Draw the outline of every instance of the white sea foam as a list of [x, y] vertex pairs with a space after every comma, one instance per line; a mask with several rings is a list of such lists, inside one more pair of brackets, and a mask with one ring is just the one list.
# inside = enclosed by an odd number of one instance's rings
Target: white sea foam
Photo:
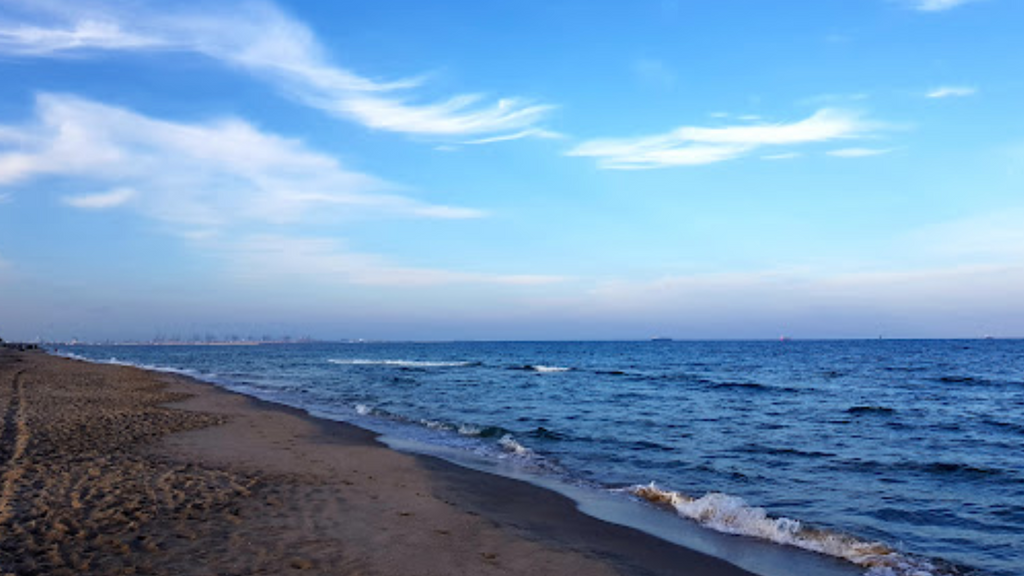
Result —
[[453, 426], [444, 422], [433, 420], [425, 419], [421, 419], [420, 423], [428, 429], [446, 431], [451, 431], [453, 428]]
[[150, 371], [183, 375], [194, 377], [203, 377], [210, 380], [214, 375], [202, 375], [197, 371], [190, 369], [183, 369], [156, 365], [134, 362], [125, 361], [113, 356], [105, 360], [97, 360], [68, 351], [55, 352], [55, 355], [75, 360], [97, 364], [104, 364], [138, 368]]
[[517, 442], [511, 434], [505, 434], [498, 442], [502, 449], [511, 454], [518, 456], [526, 457], [532, 455], [532, 451]]
[[540, 365], [534, 365], [530, 367], [534, 371], [544, 373], [563, 372], [567, 372], [572, 370], [571, 368], [567, 367], [550, 366]]
[[373, 408], [367, 405], [363, 404], [356, 404], [355, 409], [356, 413], [364, 416], [369, 415], [373, 412]]
[[480, 436], [483, 430], [483, 428], [476, 426], [467, 424], [463, 424], [458, 427], [458, 433], [467, 436]]
[[110, 359], [102, 363], [129, 367], [133, 367], [151, 371], [191, 376], [195, 376], [200, 374], [194, 370], [169, 367], [142, 363], [138, 363], [123, 361], [115, 357], [111, 357]]
[[432, 367], [462, 367], [474, 365], [472, 362], [454, 361], [431, 361], [395, 360], [385, 359], [381, 360], [371, 359], [328, 359], [329, 363], [341, 365], [375, 365], [405, 367], [427, 368]]
[[867, 542], [844, 534], [808, 527], [798, 520], [783, 517], [773, 518], [762, 508], [751, 506], [741, 498], [721, 493], [709, 493], [697, 499], [678, 492], [662, 489], [652, 484], [632, 486], [628, 491], [651, 502], [672, 507], [680, 515], [717, 531], [759, 538], [843, 559], [867, 569], [868, 576], [943, 576], [947, 574], [926, 560], [908, 557], [879, 542]]

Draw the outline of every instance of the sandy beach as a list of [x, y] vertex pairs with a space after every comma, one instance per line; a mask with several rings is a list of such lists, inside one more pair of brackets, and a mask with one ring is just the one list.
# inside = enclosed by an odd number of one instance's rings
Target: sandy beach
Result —
[[119, 366], [97, 365], [30, 352], [0, 350], [0, 472], [0, 574], [381, 574], [385, 575], [524, 574], [677, 574], [725, 576], [750, 574], [725, 562], [580, 513], [569, 499], [532, 485], [465, 469], [434, 458], [398, 453], [378, 443], [373, 434], [350, 425], [313, 418], [300, 411], [244, 397], [184, 377]]

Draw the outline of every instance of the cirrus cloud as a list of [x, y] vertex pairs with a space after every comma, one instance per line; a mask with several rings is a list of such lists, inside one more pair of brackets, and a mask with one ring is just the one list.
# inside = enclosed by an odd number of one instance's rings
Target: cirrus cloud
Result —
[[976, 0], [911, 0], [914, 8], [919, 11], [932, 12], [945, 11], [959, 6], [978, 1]]
[[310, 28], [266, 2], [233, 3], [200, 12], [170, 8], [151, 9], [144, 5], [107, 2], [48, 2], [29, 6], [28, 13], [36, 15], [36, 22], [0, 23], [0, 54], [37, 58], [87, 55], [101, 51], [174, 51], [198, 53], [267, 81], [284, 93], [305, 105], [373, 129], [441, 139], [476, 137], [494, 142], [546, 134], [538, 125], [553, 107], [518, 97], [504, 97], [488, 104], [480, 94], [460, 94], [435, 102], [422, 102], [414, 91], [425, 82], [421, 77], [387, 82], [376, 81], [334, 64]]
[[977, 89], [969, 86], [942, 86], [929, 91], [926, 95], [926, 97], [935, 99], [939, 98], [960, 97], [964, 97], [973, 95], [977, 93]]
[[64, 51], [89, 50], [120, 50], [158, 47], [165, 44], [161, 39], [126, 32], [116, 23], [92, 20], [81, 20], [65, 28], [53, 28], [28, 25], [18, 25], [0, 29], [0, 52], [17, 55], [36, 56], [51, 54]]
[[856, 147], [833, 150], [826, 153], [830, 156], [844, 158], [861, 158], [881, 155], [886, 154], [892, 151], [892, 149], [880, 149]]
[[43, 94], [37, 97], [35, 121], [19, 126], [0, 126], [0, 132], [9, 136], [0, 141], [0, 187], [43, 177], [75, 179], [76, 187], [111, 187], [109, 192], [66, 197], [63, 202], [76, 208], [101, 209], [130, 204], [147, 216], [189, 230], [216, 230], [241, 222], [287, 224], [311, 217], [325, 218], [333, 214], [356, 212], [431, 218], [477, 218], [485, 213], [469, 208], [429, 204], [393, 193], [401, 187], [345, 167], [332, 157], [310, 149], [300, 141], [264, 132], [239, 119], [227, 118], [191, 123], [158, 120], [129, 110], [67, 95]]
[[103, 193], [65, 197], [63, 200], [65, 204], [78, 208], [89, 209], [105, 209], [117, 207], [123, 205], [132, 199], [136, 194], [135, 190], [130, 188], [119, 188]]
[[664, 134], [633, 138], [605, 138], [586, 141], [568, 151], [566, 155], [597, 158], [599, 168], [621, 170], [662, 168], [676, 166], [689, 166], [709, 164], [740, 158], [766, 147], [804, 145], [839, 140], [863, 138], [885, 126], [879, 123], [864, 119], [859, 113], [838, 109], [825, 108], [798, 122], [754, 125], [745, 124], [720, 127], [681, 127]]

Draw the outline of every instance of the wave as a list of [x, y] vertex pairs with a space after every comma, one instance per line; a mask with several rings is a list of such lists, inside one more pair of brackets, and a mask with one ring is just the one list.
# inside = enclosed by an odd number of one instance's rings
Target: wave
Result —
[[567, 439], [566, 435], [556, 431], [541, 426], [536, 428], [528, 433], [529, 437], [546, 440], [559, 441]]
[[440, 421], [427, 419], [420, 419], [420, 424], [429, 429], [435, 430], [446, 431], [454, 431], [455, 427], [448, 423]]
[[945, 383], [984, 383], [985, 380], [967, 376], [952, 375], [950, 376], [944, 376], [937, 378], [937, 381]]
[[1004, 474], [1004, 471], [1000, 469], [977, 466], [964, 463], [953, 462], [936, 461], [916, 465], [915, 467], [927, 473], [943, 475], [941, 474], [959, 475], [977, 477], [984, 477]]
[[478, 426], [470, 424], [462, 424], [457, 429], [458, 433], [465, 436], [485, 438], [501, 437], [511, 433], [511, 431], [499, 426]]
[[999, 429], [1001, 429], [1020, 434], [1024, 434], [1024, 425], [993, 418], [988, 418], [981, 421], [982, 424]]
[[506, 452], [512, 455], [522, 457], [529, 457], [533, 455], [533, 451], [516, 441], [514, 437], [510, 434], [506, 434], [498, 440], [499, 446]]
[[808, 526], [798, 520], [782, 517], [772, 517], [762, 508], [749, 505], [741, 498], [722, 493], [708, 493], [697, 499], [678, 492], [659, 488], [653, 482], [648, 485], [638, 485], [628, 488], [627, 491], [649, 502], [674, 509], [679, 515], [720, 532], [758, 538], [842, 559], [867, 569], [870, 576], [952, 576], [958, 572], [945, 569], [928, 560], [905, 555], [882, 543], [865, 541], [846, 534]]
[[771, 387], [758, 383], [742, 382], [719, 382], [711, 384], [711, 388], [720, 389], [736, 389], [756, 391], [763, 390], [770, 390]]
[[957, 384], [981, 387], [997, 387], [1001, 388], [1010, 387], [1016, 387], [1024, 384], [1019, 380], [993, 379], [978, 377], [955, 375], [945, 375], [931, 380], [945, 384]]
[[925, 366], [887, 366], [882, 369], [887, 371], [894, 372], [920, 372], [927, 371], [930, 369]]
[[75, 360], [85, 362], [93, 363], [95, 361], [91, 359], [73, 352], [57, 350], [50, 353], [56, 356]]
[[807, 458], [832, 458], [836, 456], [836, 453], [813, 450], [804, 450], [792, 447], [780, 448], [773, 447], [761, 444], [749, 444], [734, 450], [735, 452], [753, 454], [763, 454], [781, 456], [789, 456]]
[[890, 407], [869, 405], [859, 405], [848, 408], [845, 412], [852, 414], [866, 414], [870, 413], [883, 414], [892, 414], [896, 412], [896, 410]]
[[196, 378], [203, 378], [210, 381], [217, 376], [214, 374], [201, 375], [198, 371], [190, 369], [185, 369], [120, 360], [118, 357], [111, 357], [105, 360], [94, 359], [71, 352], [62, 352], [55, 352], [54, 355], [80, 361], [97, 364], [104, 364], [136, 368], [150, 371], [188, 376]]
[[515, 370], [530, 371], [542, 373], [568, 372], [574, 369], [570, 367], [564, 367], [541, 365], [528, 365], [516, 366], [509, 369]]
[[395, 360], [385, 359], [381, 360], [371, 359], [327, 359], [329, 363], [340, 365], [353, 365], [357, 366], [372, 365], [419, 368], [450, 367], [460, 367], [479, 366], [480, 362], [456, 361], [426, 361], [404, 360]]

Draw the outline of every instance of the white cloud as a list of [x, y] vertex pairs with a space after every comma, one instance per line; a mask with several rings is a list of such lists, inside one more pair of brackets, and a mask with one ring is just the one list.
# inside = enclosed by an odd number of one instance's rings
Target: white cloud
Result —
[[977, 93], [977, 88], [966, 86], [944, 86], [933, 89], [926, 94], [926, 97], [931, 98], [965, 97], [973, 95]]
[[382, 256], [349, 251], [335, 239], [293, 237], [273, 235], [252, 237], [224, 248], [221, 252], [229, 262], [236, 276], [244, 281], [288, 278], [292, 283], [298, 278], [319, 284], [354, 284], [376, 286], [418, 287], [456, 284], [491, 284], [515, 286], [531, 286], [551, 284], [563, 281], [562, 277], [533, 275], [506, 275], [398, 266]]
[[722, 127], [682, 127], [665, 134], [635, 138], [609, 138], [586, 141], [569, 151], [566, 155], [597, 158], [599, 167], [607, 169], [645, 169], [708, 164], [729, 160], [749, 155], [754, 151], [767, 146], [790, 146], [864, 137], [883, 126], [863, 119], [859, 114], [850, 111], [824, 108], [804, 120], [786, 124], [737, 125]]
[[762, 156], [761, 159], [766, 160], [786, 160], [799, 158], [803, 154], [796, 152], [785, 152], [787, 153], [782, 153]]
[[21, 55], [41, 55], [64, 51], [81, 50], [109, 50], [151, 48], [163, 45], [162, 40], [125, 32], [117, 23], [89, 20], [83, 20], [74, 23], [70, 28], [58, 29], [24, 25], [0, 29], [0, 52]]
[[545, 139], [557, 139], [564, 138], [564, 135], [556, 132], [535, 128], [532, 128], [515, 133], [497, 136], [463, 142], [463, 144], [472, 145], [486, 144], [495, 142], [515, 140], [529, 137], [533, 137]]
[[484, 214], [474, 209], [427, 204], [389, 192], [397, 186], [344, 167], [333, 158], [308, 148], [300, 141], [266, 133], [241, 120], [225, 118], [198, 123], [180, 123], [154, 119], [135, 112], [66, 95], [38, 95], [35, 122], [22, 126], [2, 126], [0, 130], [18, 136], [0, 144], [0, 187], [39, 177], [68, 177], [114, 189], [106, 194], [66, 198], [66, 203], [83, 208], [106, 208], [127, 203], [150, 217], [193, 230], [213, 230], [241, 221], [283, 224], [306, 218], [321, 219], [354, 212], [437, 218], [475, 218]]
[[834, 150], [827, 152], [828, 155], [843, 158], [859, 158], [875, 156], [885, 154], [891, 152], [893, 149], [878, 149], [854, 147]]
[[174, 7], [147, 8], [137, 4], [44, 2], [37, 8], [48, 20], [47, 24], [0, 26], [0, 54], [56, 57], [102, 50], [150, 50], [185, 51], [199, 53], [269, 81], [290, 96], [307, 105], [375, 129], [435, 138], [476, 136], [501, 138], [512, 133], [527, 136], [543, 136], [544, 131], [532, 132], [553, 106], [533, 103], [521, 98], [502, 98], [487, 104], [479, 94], [458, 95], [439, 102], [419, 102], [413, 90], [424, 82], [418, 78], [387, 82], [378, 82], [332, 64], [320, 42], [309, 28], [267, 3], [221, 5], [204, 13], [176, 12]]
[[110, 191], [103, 193], [65, 197], [62, 201], [66, 204], [74, 207], [86, 209], [106, 209], [120, 206], [131, 200], [136, 194], [135, 190], [128, 188], [117, 188]]
[[977, 1], [978, 0], [912, 0], [915, 8], [920, 11], [926, 11], [931, 12], [948, 10], [965, 4]]

